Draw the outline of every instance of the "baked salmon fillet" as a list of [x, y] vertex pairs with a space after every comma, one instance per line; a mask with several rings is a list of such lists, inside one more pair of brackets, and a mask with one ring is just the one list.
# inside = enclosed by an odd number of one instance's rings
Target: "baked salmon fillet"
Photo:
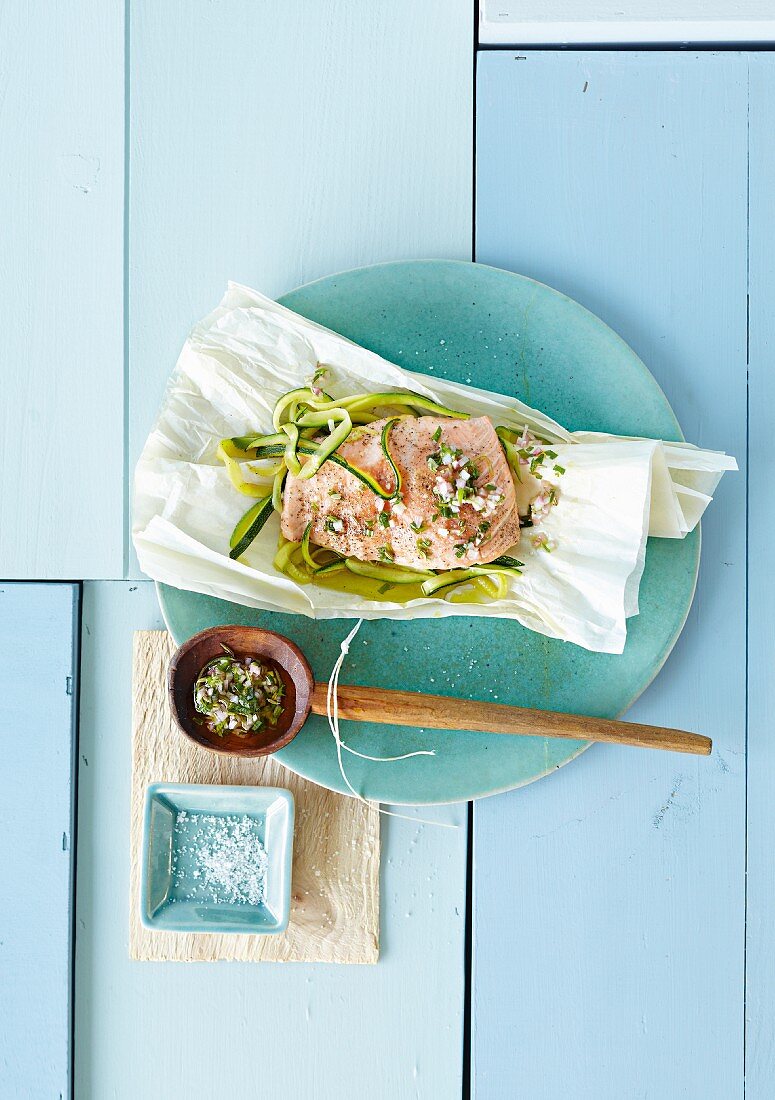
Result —
[[[362, 561], [382, 561], [424, 570], [446, 570], [491, 562], [520, 541], [520, 523], [512, 474], [493, 426], [486, 416], [465, 420], [428, 416], [401, 418], [391, 427], [387, 446], [401, 477], [401, 491], [392, 501], [384, 501], [348, 470], [328, 460], [309, 480], [288, 475], [284, 490], [281, 526], [285, 538], [298, 543], [311, 522], [310, 542]], [[376, 479], [386, 492], [396, 492], [396, 477], [380, 446], [385, 419], [354, 430], [336, 454]]]

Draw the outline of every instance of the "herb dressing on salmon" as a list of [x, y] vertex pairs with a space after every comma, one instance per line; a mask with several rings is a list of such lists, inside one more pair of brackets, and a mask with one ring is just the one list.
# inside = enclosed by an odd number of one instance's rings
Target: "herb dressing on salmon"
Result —
[[520, 541], [520, 525], [513, 479], [504, 453], [491, 422], [483, 417], [460, 421], [426, 416], [402, 418], [394, 425], [390, 434], [390, 452], [402, 475], [401, 492], [396, 492], [396, 481], [379, 444], [385, 419], [356, 430], [339, 449], [340, 455], [396, 494], [385, 501], [371, 492], [349, 470], [327, 462], [313, 478], [304, 480], [289, 475], [285, 483], [281, 528], [284, 538], [298, 542], [311, 522], [310, 541], [344, 555], [366, 561], [385, 561], [421, 570], [444, 570], [491, 562]]
[[[565, 471], [555, 463], [550, 476], [544, 472], [557, 455], [525, 428], [522, 433], [493, 425], [489, 418], [449, 409], [419, 394], [399, 391], [332, 398], [320, 385], [328, 370], [320, 369], [308, 386], [287, 392], [275, 403], [272, 434], [222, 440], [218, 450], [233, 484], [243, 494], [259, 498], [236, 525], [230, 539], [230, 556], [240, 559], [275, 512], [280, 514], [281, 539], [274, 561], [275, 568], [298, 584], [321, 583], [358, 590], [376, 600], [402, 585], [421, 594], [465, 602], [504, 598], [509, 584], [521, 575], [522, 563], [509, 553], [519, 545], [522, 528], [537, 526], [559, 499], [557, 479]], [[551, 553], [554, 543], [532, 533], [533, 544]], [[245, 478], [246, 469], [260, 480]]]

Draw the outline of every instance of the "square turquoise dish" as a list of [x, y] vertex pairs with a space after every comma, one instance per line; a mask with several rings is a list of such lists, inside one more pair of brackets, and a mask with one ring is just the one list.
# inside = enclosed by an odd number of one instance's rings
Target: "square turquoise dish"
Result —
[[291, 792], [281, 788], [157, 783], [149, 786], [146, 792], [141, 893], [141, 920], [146, 927], [170, 932], [276, 934], [287, 929], [290, 911], [294, 802]]

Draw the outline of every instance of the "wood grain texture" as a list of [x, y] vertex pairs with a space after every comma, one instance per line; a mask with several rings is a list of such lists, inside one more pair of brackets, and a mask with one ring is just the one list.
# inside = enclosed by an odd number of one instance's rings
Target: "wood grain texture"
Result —
[[[243, 759], [213, 754], [188, 740], [175, 725], [170, 712], [167, 691], [167, 668], [176, 648], [166, 631], [139, 631], [135, 634], [133, 657], [133, 757], [132, 778], [129, 949], [131, 958], [155, 961], [212, 961], [217, 960], [376, 963], [379, 953], [379, 813], [373, 806], [336, 794], [294, 775], [273, 758]], [[144, 805], [147, 787], [154, 782], [191, 783], [285, 787], [295, 798], [296, 818], [293, 857], [291, 917], [287, 932], [271, 936], [188, 934], [154, 931], [144, 927], [140, 919]]]
[[123, 183], [124, 145], [123, 4], [118, 0], [76, 0], [63, 6], [32, 0], [0, 5], [0, 125], [4, 151], [0, 187], [3, 227], [0, 254], [0, 329], [3, 334], [0, 415], [0, 495], [4, 511], [0, 528], [0, 577], [46, 579], [123, 576], [124, 531], [123, 450]]
[[630, 713], [634, 719], [701, 730], [714, 738], [714, 756], [703, 760], [597, 746], [556, 775], [517, 792], [475, 804], [473, 1057], [476, 1100], [500, 1099], [505, 1081], [530, 1100], [679, 1096], [733, 1099], [742, 1096], [745, 873], [745, 578], [747, 66], [746, 56], [679, 53], [532, 53], [479, 55], [477, 108], [477, 259], [532, 275], [572, 295], [612, 325], [640, 354], [667, 394], [690, 441], [734, 453], [743, 471], [726, 479], [703, 523], [703, 552], [697, 596], [683, 635], [658, 679]]
[[0, 807], [0, 876], [0, 982], [3, 1022], [0, 1031], [0, 1097], [66, 1097], [70, 1096], [71, 1024], [71, 938], [72, 916], [74, 702], [77, 690], [77, 640], [79, 593], [76, 585], [7, 584], [0, 586], [0, 646], [16, 670], [36, 669], [34, 702], [26, 691], [5, 691], [1, 724], [4, 784]]
[[[522, 735], [576, 739], [703, 755], [708, 755], [712, 747], [710, 739], [702, 735], [674, 729], [524, 708], [467, 699], [352, 685], [340, 685], [337, 692], [340, 718], [434, 729], [470, 730], [508, 735]], [[312, 712], [323, 715], [327, 713], [327, 684], [316, 684], [312, 701]]]
[[274, 3], [227, 0], [212, 5], [140, 0], [131, 4], [130, 335], [130, 463], [133, 468], [157, 411], [167, 379], [190, 327], [218, 303], [230, 278], [274, 296], [330, 272], [386, 260], [428, 256], [471, 259], [473, 17], [469, 0], [399, 0], [390, 4], [344, 0], [323, 4], [292, 0], [279, 11]]
[[160, 963], [151, 966], [129, 960], [128, 946], [132, 635], [135, 630], [163, 628], [151, 583], [86, 584], [84, 594], [80, 754], [76, 949], [75, 1094], [79, 1100], [127, 1100], [165, 1094], [195, 1100], [252, 1100], [265, 1096], [313, 1096], [318, 1100], [367, 1095], [375, 1100], [416, 1097], [426, 1100], [461, 1095], [466, 835], [464, 807], [421, 810], [417, 816], [455, 822], [463, 827], [444, 829], [389, 817], [382, 820], [380, 962], [375, 966], [342, 966], [215, 963], [194, 966]]
[[769, 505], [775, 471], [772, 449], [772, 431], [775, 420], [775, 377], [772, 370], [775, 353], [775, 231], [773, 225], [772, 196], [775, 191], [775, 150], [772, 139], [772, 120], [775, 109], [775, 55], [761, 54], [750, 57], [750, 253], [749, 426], [749, 483], [748, 740], [746, 1001], [746, 1095], [749, 1100], [767, 1100], [775, 1094], [775, 1037], [772, 1026], [775, 983], [775, 879], [773, 873], [772, 839], [775, 832], [773, 789], [775, 782], [775, 682], [775, 599], [771, 571], [772, 520]]

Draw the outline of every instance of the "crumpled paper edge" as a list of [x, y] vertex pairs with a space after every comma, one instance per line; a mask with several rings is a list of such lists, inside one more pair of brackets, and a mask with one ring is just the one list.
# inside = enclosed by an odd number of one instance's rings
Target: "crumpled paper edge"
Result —
[[[192, 330], [170, 380], [160, 412], [137, 467], [133, 537], [142, 570], [158, 581], [256, 607], [317, 617], [410, 618], [457, 615], [514, 618], [532, 630], [598, 651], [622, 652], [626, 638], [626, 618], [638, 612], [637, 593], [644, 566], [647, 534], [679, 538], [695, 527], [724, 470], [737, 468], [733, 458], [687, 445], [582, 432], [569, 433], [556, 422], [514, 398], [404, 370], [248, 288], [231, 283], [221, 304]], [[263, 562], [236, 562], [173, 522], [176, 500], [183, 500], [200, 477], [212, 477], [212, 501], [237, 498], [214, 452], [220, 437], [268, 428], [271, 409], [278, 394], [302, 382], [316, 361], [336, 362], [336, 393], [379, 384], [411, 389], [462, 410], [484, 415], [517, 429], [526, 425], [553, 443], [569, 471], [593, 448], [593, 459], [612, 455], [611, 471], [635, 457], [642, 467], [638, 484], [639, 532], [630, 534], [630, 544], [619, 570], [620, 601], [613, 606], [609, 592], [603, 614], [592, 594], [583, 594], [574, 615], [547, 596], [574, 587], [567, 568], [568, 548], [577, 544], [580, 530], [563, 531], [569, 511], [566, 479], [562, 484], [563, 499], [541, 528], [557, 540], [561, 550], [550, 555], [534, 549], [524, 537], [517, 552], [527, 566], [518, 591], [497, 604], [461, 605], [430, 598], [399, 604], [373, 601], [312, 586], [301, 588]], [[254, 380], [245, 386], [244, 401], [235, 385], [235, 364], [255, 361], [256, 346], [239, 331], [240, 320], [250, 329], [255, 311], [275, 333], [310, 345], [310, 362], [275, 365], [275, 392], [256, 393]], [[210, 418], [228, 389], [230, 403], [217, 432], [207, 420], [198, 436], [190, 412], [193, 399], [204, 401]], [[248, 501], [233, 499], [238, 514], [223, 517], [221, 537], [225, 538]], [[172, 430], [172, 412], [180, 405], [180, 431]], [[148, 487], [156, 478], [160, 481], [156, 502]]]

